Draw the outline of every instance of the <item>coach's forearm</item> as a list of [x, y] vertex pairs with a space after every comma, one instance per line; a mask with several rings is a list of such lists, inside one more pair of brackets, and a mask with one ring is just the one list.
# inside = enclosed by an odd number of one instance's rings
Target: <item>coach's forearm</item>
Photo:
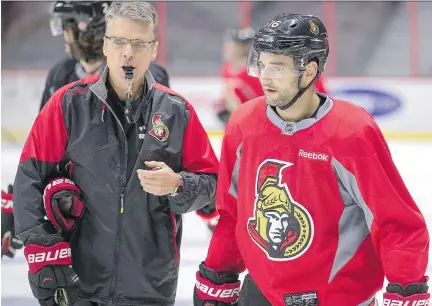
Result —
[[180, 214], [195, 211], [209, 204], [214, 203], [216, 190], [217, 178], [217, 174], [181, 172], [178, 174], [181, 175], [184, 183], [183, 190], [177, 196], [169, 197], [170, 208], [175, 213]]

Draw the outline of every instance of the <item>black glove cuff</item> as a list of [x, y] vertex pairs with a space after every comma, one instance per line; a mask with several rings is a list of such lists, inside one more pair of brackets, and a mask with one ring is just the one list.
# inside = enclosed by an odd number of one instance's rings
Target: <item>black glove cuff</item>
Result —
[[64, 241], [65, 240], [61, 235], [57, 234], [53, 234], [46, 237], [41, 235], [33, 235], [28, 238], [25, 244], [26, 246], [31, 244], [35, 244], [48, 247]]
[[216, 209], [216, 207], [215, 202], [211, 202], [211, 203], [205, 206], [200, 209], [198, 210], [205, 215], [211, 215]]
[[217, 285], [219, 285], [229, 283], [233, 283], [237, 281], [238, 281], [239, 276], [238, 274], [226, 273], [220, 273], [220, 274], [204, 265], [204, 262], [202, 262], [199, 267], [199, 271], [201, 276], [209, 280], [213, 283]]
[[397, 283], [389, 283], [386, 288], [386, 291], [390, 293], [396, 293], [402, 296], [409, 296], [414, 294], [427, 293], [429, 288], [427, 282], [422, 282], [420, 283], [412, 283], [405, 286], [405, 289], [401, 284]]

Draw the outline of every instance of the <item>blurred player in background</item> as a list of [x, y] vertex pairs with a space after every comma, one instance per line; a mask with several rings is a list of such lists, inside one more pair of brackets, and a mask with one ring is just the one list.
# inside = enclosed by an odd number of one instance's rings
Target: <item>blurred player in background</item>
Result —
[[217, 113], [220, 120], [225, 124], [233, 110], [243, 103], [259, 96], [263, 95], [262, 87], [258, 79], [252, 77], [247, 74], [246, 64], [246, 60], [250, 45], [256, 32], [250, 28], [240, 29], [230, 29], [226, 31], [223, 47], [223, 63], [222, 72], [223, 90], [222, 95], [217, 106]]
[[[105, 58], [102, 51], [103, 41], [105, 33], [105, 20], [104, 16], [111, 2], [112, 1], [57, 1], [54, 6], [50, 23], [51, 32], [54, 36], [63, 35], [65, 44], [65, 50], [69, 57], [58, 62], [49, 71], [41, 102], [40, 109], [44, 106], [53, 93], [58, 89], [67, 84], [93, 74], [100, 74], [105, 64]], [[149, 69], [156, 82], [157, 82], [169, 88], [169, 77], [165, 69], [154, 62], [151, 62]]]
[[[331, 98], [314, 90], [313, 84], [325, 68], [329, 52], [327, 31], [323, 23], [315, 16], [295, 14], [281, 14], [269, 21], [256, 35], [248, 61], [248, 73], [260, 79], [265, 95], [241, 105], [231, 116], [226, 127], [221, 153], [216, 200], [220, 218], [213, 235], [206, 260], [199, 267], [194, 298], [194, 306], [277, 306], [300, 305], [339, 306], [376, 306], [376, 295], [383, 287], [385, 276], [389, 282], [383, 297], [385, 306], [429, 305], [428, 279], [425, 275], [428, 263], [429, 235], [425, 220], [405, 185], [393, 161], [387, 144], [377, 124], [369, 113], [352, 103]], [[248, 271], [240, 291], [239, 273]]]
[[8, 257], [13, 258], [17, 249], [21, 249], [23, 245], [21, 241], [15, 236], [14, 226], [13, 205], [12, 198], [13, 190], [13, 186], [9, 185], [6, 192], [2, 190], [1, 193], [1, 256], [2, 257], [5, 255]]

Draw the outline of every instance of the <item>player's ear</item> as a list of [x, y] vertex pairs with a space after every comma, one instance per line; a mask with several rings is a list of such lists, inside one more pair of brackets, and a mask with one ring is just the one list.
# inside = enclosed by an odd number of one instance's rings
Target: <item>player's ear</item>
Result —
[[301, 86], [307, 86], [307, 84], [309, 84], [318, 72], [318, 66], [316, 62], [315, 61], [311, 61], [306, 67], [306, 69], [303, 73], [301, 82]]
[[317, 62], [313, 61], [312, 61], [306, 66], [306, 70], [304, 75], [308, 80], [309, 83], [315, 76], [318, 72], [318, 66]]

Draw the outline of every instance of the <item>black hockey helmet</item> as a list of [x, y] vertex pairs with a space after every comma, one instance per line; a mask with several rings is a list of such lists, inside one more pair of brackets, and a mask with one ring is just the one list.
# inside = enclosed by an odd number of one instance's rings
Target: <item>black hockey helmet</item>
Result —
[[225, 39], [228, 40], [233, 41], [239, 44], [246, 45], [248, 45], [252, 43], [255, 36], [255, 32], [252, 28], [248, 28], [236, 29], [231, 28], [226, 31], [225, 35]]
[[[288, 105], [281, 108], [285, 109], [289, 107], [309, 88], [325, 69], [329, 52], [329, 47], [327, 30], [321, 20], [316, 17], [311, 15], [293, 14], [288, 14], [284, 13], [276, 16], [259, 30], [255, 36], [253, 43], [253, 47], [248, 57], [248, 73], [252, 76], [260, 77], [260, 70], [258, 66], [259, 56], [261, 52], [265, 52], [290, 56], [294, 58], [294, 68], [298, 73], [299, 92]], [[307, 64], [312, 61], [316, 61], [318, 66], [318, 72], [314, 79], [304, 88], [300, 88], [301, 77], [306, 68]]]
[[78, 29], [81, 31], [85, 31], [88, 25], [101, 19], [103, 19], [108, 8], [112, 1], [56, 1], [52, 9], [51, 15], [52, 15], [50, 23], [52, 35], [57, 36], [63, 34], [63, 26], [66, 21], [76, 21], [78, 25]]
[[70, 44], [72, 56], [78, 60], [83, 59], [87, 62], [97, 60], [103, 58], [103, 53], [102, 49], [106, 26], [105, 19], [105, 14], [112, 1], [58, 1], [53, 5], [52, 16], [50, 21], [51, 31], [54, 36], [61, 35], [65, 28], [70, 28], [73, 33], [75, 41], [73, 44]]

